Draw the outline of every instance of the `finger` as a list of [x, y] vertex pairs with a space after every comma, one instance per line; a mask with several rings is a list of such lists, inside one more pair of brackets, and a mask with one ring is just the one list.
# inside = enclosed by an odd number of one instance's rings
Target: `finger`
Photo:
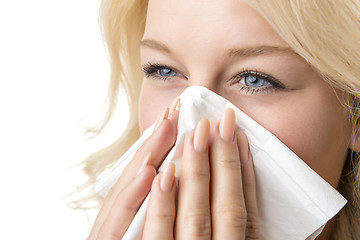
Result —
[[[175, 110], [172, 110], [174, 111], [170, 112], [168, 117], [174, 125], [175, 126], [177, 126], [179, 117], [179, 111]], [[175, 130], [177, 130], [176, 127]]]
[[182, 163], [179, 183], [178, 206], [176, 222], [175, 235], [177, 239], [211, 239], [211, 220], [210, 213], [209, 192], [210, 174], [209, 170], [208, 149], [209, 122], [207, 119], [203, 119], [198, 124], [196, 128], [195, 133], [191, 133], [186, 136], [184, 140]]
[[175, 209], [175, 193], [176, 187], [174, 174], [175, 172], [175, 166], [173, 163], [169, 163], [166, 168], [164, 172], [159, 174], [155, 178], [152, 185], [145, 223], [143, 234], [143, 239], [148, 240], [152, 240], [165, 239], [170, 240], [174, 238], [173, 231], [174, 233]]
[[100, 227], [103, 223], [107, 217], [112, 206], [119, 192], [129, 184], [130, 184], [136, 174], [141, 166], [144, 165], [144, 160], [147, 165], [153, 165], [157, 169], [175, 142], [176, 136], [176, 128], [173, 121], [177, 121], [178, 112], [175, 109], [171, 115], [172, 120], [166, 119], [167, 115], [163, 113], [158, 122], [162, 121], [161, 122], [158, 127], [145, 143], [139, 149], [132, 160], [129, 164], [125, 169], [122, 174], [112, 188], [111, 188], [106, 197], [102, 207], [97, 217], [92, 230], [92, 235], [96, 235]]
[[[109, 191], [98, 214], [95, 221], [90, 234], [87, 240], [91, 240], [95, 239], [98, 234], [99, 231], [105, 220], [108, 216], [109, 212], [110, 212], [116, 198], [121, 190], [121, 189], [115, 189], [116, 183]], [[142, 165], [144, 169], [146, 167], [148, 162], [151, 155], [152, 154], [148, 154], [143, 161]], [[119, 177], [118, 182], [121, 181]]]
[[121, 180], [116, 184], [115, 188], [120, 189], [127, 185], [131, 181], [133, 177], [139, 169], [141, 165], [142, 161], [149, 152], [151, 152], [151, 157], [149, 160], [148, 164], [154, 166], [157, 170], [168, 153], [174, 144], [176, 139], [176, 127], [172, 121], [168, 119], [168, 115], [165, 110], [160, 121], [161, 122], [158, 127], [153, 133], [146, 141], [137, 151], [132, 160], [122, 173]]
[[112, 240], [117, 240], [122, 238], [134, 217], [143, 201], [151, 189], [151, 185], [152, 181], [156, 175], [155, 169], [151, 166], [146, 166], [139, 175], [137, 175], [131, 183], [118, 194], [111, 208], [107, 217], [99, 230], [99, 233], [97, 239]]
[[238, 148], [235, 139], [234, 141], [235, 119], [235, 115], [232, 109], [227, 109], [224, 114], [220, 124], [218, 123], [214, 124], [211, 138], [210, 149], [211, 179], [211, 203], [212, 229], [213, 239], [245, 239], [247, 213], [244, 200], [241, 173], [241, 167]]
[[176, 127], [178, 123], [179, 114], [179, 111], [181, 106], [180, 102], [180, 98], [178, 97], [176, 97], [174, 101], [172, 103], [169, 110], [169, 116], [168, 118], [173, 122]]
[[148, 165], [153, 165], [157, 169], [159, 168], [162, 162], [172, 147], [175, 143], [177, 131], [176, 131], [179, 114], [178, 109], [180, 105], [178, 96], [173, 102], [170, 107], [165, 109], [157, 122], [156, 127], [153, 133], [137, 151], [132, 160], [125, 169], [117, 182], [114, 187], [118, 191], [119, 191], [128, 184], [139, 169], [141, 165], [143, 159], [151, 152], [151, 157], [148, 162]]
[[242, 175], [242, 179], [245, 203], [247, 212], [247, 218], [246, 239], [259, 239], [260, 235], [260, 228], [258, 216], [258, 212], [256, 196], [256, 186], [254, 169], [253, 165], [252, 156], [249, 150], [248, 141], [246, 136], [244, 132], [239, 130], [236, 135], [238, 147], [240, 152], [241, 163]]

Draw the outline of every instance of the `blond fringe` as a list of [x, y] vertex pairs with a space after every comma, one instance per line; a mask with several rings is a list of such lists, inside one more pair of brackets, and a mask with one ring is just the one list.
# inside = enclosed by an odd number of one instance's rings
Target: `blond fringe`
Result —
[[[342, 101], [349, 112], [354, 128], [354, 132], [358, 131], [360, 114], [360, 83], [359, 79], [360, 73], [360, 1], [342, 0], [316, 0], [279, 0], [265, 1], [248, 0], [248, 3], [261, 13], [269, 22], [284, 40], [334, 87], [343, 91], [346, 96]], [[108, 109], [104, 120], [100, 127], [94, 129], [95, 134], [100, 132], [108, 122], [116, 108], [116, 101], [119, 89], [123, 89], [127, 94], [128, 98], [130, 115], [127, 129], [120, 138], [108, 147], [95, 153], [84, 161], [84, 170], [89, 176], [89, 180], [85, 186], [90, 187], [97, 180], [101, 173], [113, 164], [139, 136], [137, 113], [138, 113], [138, 99], [142, 76], [140, 64], [139, 44], [144, 31], [147, 5], [147, 1], [141, 0], [103, 0], [101, 5], [103, 34], [110, 60], [111, 72], [111, 82], [109, 88]], [[344, 168], [338, 190], [350, 201], [336, 217], [335, 227], [333, 232], [332, 239], [337, 240], [355, 240], [360, 239], [360, 173], [359, 154], [350, 152]]]

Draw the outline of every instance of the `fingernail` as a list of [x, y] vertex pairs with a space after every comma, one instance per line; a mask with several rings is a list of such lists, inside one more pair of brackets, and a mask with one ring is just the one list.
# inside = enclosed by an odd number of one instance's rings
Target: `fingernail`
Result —
[[241, 165], [243, 165], [247, 163], [248, 162], [250, 153], [249, 146], [247, 138], [245, 134], [242, 130], [238, 130], [240, 131], [236, 131], [235, 136], [236, 136], [239, 152]]
[[180, 102], [180, 98], [178, 97], [176, 97], [172, 103], [169, 110], [169, 115], [170, 115], [174, 112], [172, 111], [178, 110], [179, 102]]
[[222, 117], [221, 122], [219, 128], [221, 138], [226, 141], [233, 141], [234, 136], [235, 124], [235, 115], [234, 111], [230, 108], [227, 108], [224, 113]]
[[169, 110], [168, 106], [161, 115], [161, 116], [157, 122], [156, 126], [155, 127], [156, 130], [162, 122], [163, 120], [168, 118]]
[[137, 176], [144, 170], [147, 165], [149, 161], [151, 156], [151, 152], [149, 152], [145, 157], [143, 162], [138, 171], [136, 175]]
[[161, 190], [164, 192], [169, 192], [172, 190], [174, 183], [175, 176], [174, 178], [175, 170], [175, 166], [174, 164], [170, 162], [166, 167], [164, 171], [164, 172], [161, 173], [160, 186]]
[[248, 162], [249, 162], [250, 159], [252, 159], [252, 155], [251, 154], [250, 149], [248, 149], [248, 158], [243, 162], [240, 163], [243, 165], [244, 165]]
[[245, 165], [249, 160], [249, 159], [251, 156], [250, 150], [248, 149], [247, 148], [247, 153], [245, 153], [243, 157], [240, 157], [240, 161], [241, 165]]
[[195, 130], [193, 142], [195, 151], [202, 153], [205, 153], [207, 149], [209, 132], [209, 120], [207, 119], [203, 119], [199, 121]]

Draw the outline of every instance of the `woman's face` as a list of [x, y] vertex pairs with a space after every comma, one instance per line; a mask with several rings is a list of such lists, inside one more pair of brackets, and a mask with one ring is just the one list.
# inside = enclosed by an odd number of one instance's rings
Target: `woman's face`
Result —
[[255, 10], [240, 1], [234, 0], [202, 1], [184, 0], [180, 1], [168, 0], [150, 0], [145, 31], [141, 46], [141, 59], [145, 74], [140, 96], [140, 111], [139, 118], [141, 131], [145, 130], [160, 116], [162, 111], [187, 87], [195, 85], [204, 86], [226, 98], [277, 137], [334, 187], [337, 185], [351, 137], [351, 127], [346, 111], [339, 102], [333, 90], [304, 60], [294, 53], [288, 45]]

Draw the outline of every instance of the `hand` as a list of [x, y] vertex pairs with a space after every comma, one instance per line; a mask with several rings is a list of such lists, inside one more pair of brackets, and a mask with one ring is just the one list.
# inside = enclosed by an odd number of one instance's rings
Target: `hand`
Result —
[[130, 164], [126, 168], [121, 176], [116, 183], [110, 190], [106, 197], [93, 226], [90, 234], [87, 240], [92, 240], [99, 239], [103, 240], [108, 239], [121, 239], [132, 221], [143, 201], [151, 189], [151, 183], [156, 175], [156, 171], [174, 144], [176, 139], [176, 129], [178, 117], [178, 113], [173, 106], [168, 116], [167, 109], [158, 122], [156, 130], [136, 153]]
[[175, 184], [173, 184], [173, 166], [168, 166], [164, 173], [159, 174], [153, 182], [143, 235], [143, 239], [252, 239], [260, 239], [260, 234], [256, 198], [255, 179], [252, 158], [249, 152], [246, 135], [240, 130], [235, 132], [234, 127], [235, 118], [233, 110], [227, 109], [221, 122], [213, 125], [210, 131], [209, 122], [205, 119], [200, 121], [195, 131], [187, 135], [184, 141], [184, 146], [177, 202], [177, 210], [175, 210]]

